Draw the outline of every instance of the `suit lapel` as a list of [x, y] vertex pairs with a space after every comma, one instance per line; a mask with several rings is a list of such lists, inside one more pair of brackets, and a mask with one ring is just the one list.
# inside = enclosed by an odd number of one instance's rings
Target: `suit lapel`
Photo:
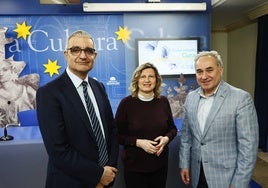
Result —
[[193, 109], [193, 117], [189, 117], [192, 118], [193, 118], [193, 125], [195, 125], [194, 129], [197, 134], [198, 138], [201, 138], [201, 134], [202, 136], [201, 132], [197, 116], [198, 112], [198, 106], [200, 98], [199, 92], [197, 90], [194, 94], [194, 95], [191, 99], [190, 98], [191, 102], [190, 101], [191, 105], [195, 107], [195, 109]]
[[213, 103], [208, 116], [206, 122], [204, 129], [203, 136], [203, 137], [207, 134], [208, 130], [212, 124], [213, 120], [215, 119], [216, 115], [220, 109], [227, 94], [227, 90], [225, 82], [222, 81], [217, 92]]
[[[82, 100], [81, 100], [79, 95], [71, 80], [65, 71], [62, 76], [62, 80], [63, 80], [61, 85], [62, 87], [62, 92], [65, 92], [67, 99], [67, 100], [70, 104], [70, 110], [73, 110], [76, 115], [81, 117], [81, 119], [83, 123], [93, 138], [95, 137], [89, 120], [88, 115], [83, 104]], [[66, 92], [67, 91], [69, 92]]]

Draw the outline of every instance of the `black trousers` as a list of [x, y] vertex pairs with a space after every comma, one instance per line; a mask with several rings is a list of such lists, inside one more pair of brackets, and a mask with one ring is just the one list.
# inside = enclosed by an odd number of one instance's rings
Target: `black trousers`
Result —
[[165, 188], [166, 184], [167, 176], [167, 170], [168, 170], [167, 166], [164, 166], [164, 167], [155, 171], [151, 172], [132, 172], [125, 170], [124, 173], [125, 178], [126, 188]]
[[207, 182], [206, 179], [203, 168], [202, 161], [200, 164], [200, 174], [198, 183], [197, 188], [208, 188]]

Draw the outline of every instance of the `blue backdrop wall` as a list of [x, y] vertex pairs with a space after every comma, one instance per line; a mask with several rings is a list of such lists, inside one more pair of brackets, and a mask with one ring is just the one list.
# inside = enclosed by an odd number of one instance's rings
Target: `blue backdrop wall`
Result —
[[[124, 96], [128, 95], [128, 88], [130, 83], [131, 75], [137, 65], [137, 61], [136, 38], [168, 38], [191, 37], [199, 37], [200, 41], [199, 50], [208, 50], [210, 47], [210, 0], [203, 1], [197, 0], [186, 1], [178, 0], [160, 1], [164, 3], [185, 2], [190, 3], [203, 2], [207, 2], [207, 10], [203, 12], [169, 12], [155, 13], [151, 12], [139, 13], [123, 13], [125, 12], [91, 14], [83, 12], [82, 5], [83, 1], [78, 5], [40, 5], [39, 1], [33, 0], [22, 1], [20, 0], [1, 0], [0, 5], [0, 24], [1, 56], [0, 63], [8, 62], [14, 66], [20, 65], [23, 61], [24, 65], [13, 76], [11, 80], [14, 80], [34, 74], [39, 75], [38, 82], [39, 86], [44, 84], [60, 75], [64, 71], [66, 64], [63, 54], [65, 48], [65, 44], [68, 34], [78, 29], [82, 29], [90, 32], [95, 40], [98, 55], [94, 69], [89, 74], [105, 84], [114, 112], [119, 102]], [[182, 82], [178, 80], [179, 74], [171, 77], [164, 77], [163, 94], [173, 96], [178, 94], [176, 89], [183, 85], [187, 85], [187, 93], [191, 88], [196, 87], [194, 75], [186, 75]], [[0, 98], [0, 124], [4, 124], [15, 120], [3, 116], [8, 109], [6, 104], [2, 103]], [[111, 1], [94, 1], [113, 3], [117, 2], [138, 3], [144, 3], [145, 1], [130, 0], [126, 1]]]

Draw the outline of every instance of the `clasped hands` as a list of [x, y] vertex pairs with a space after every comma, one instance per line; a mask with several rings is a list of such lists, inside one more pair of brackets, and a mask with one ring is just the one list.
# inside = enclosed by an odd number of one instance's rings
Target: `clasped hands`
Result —
[[141, 148], [146, 152], [150, 154], [154, 154], [158, 156], [161, 154], [165, 146], [169, 141], [169, 138], [166, 136], [159, 136], [153, 140], [143, 139], [137, 139], [136, 142], [136, 146]]

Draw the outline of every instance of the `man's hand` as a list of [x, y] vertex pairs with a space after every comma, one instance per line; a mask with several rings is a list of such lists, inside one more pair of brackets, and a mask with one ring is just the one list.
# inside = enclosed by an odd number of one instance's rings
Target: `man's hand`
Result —
[[185, 185], [189, 185], [190, 183], [190, 176], [189, 169], [187, 168], [185, 169], [181, 169], [180, 171], [180, 175], [182, 180]]
[[117, 169], [113, 167], [109, 166], [105, 166], [104, 169], [104, 170], [103, 174], [99, 183], [98, 183], [96, 188], [101, 188], [101, 184], [103, 187], [108, 185], [112, 182], [114, 181], [116, 175]]
[[104, 185], [100, 183], [98, 183], [95, 188], [104, 188]]

